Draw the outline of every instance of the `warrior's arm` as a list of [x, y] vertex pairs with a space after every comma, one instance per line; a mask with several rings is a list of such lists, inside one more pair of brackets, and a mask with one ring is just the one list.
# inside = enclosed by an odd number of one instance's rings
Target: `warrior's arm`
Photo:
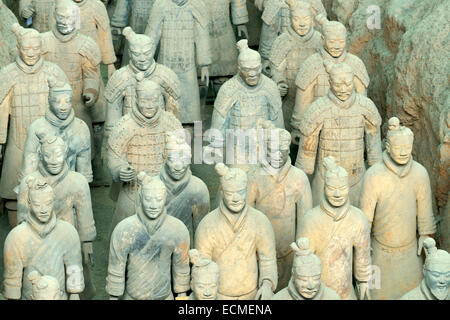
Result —
[[212, 147], [217, 148], [222, 148], [224, 145], [226, 134], [226, 125], [227, 119], [222, 116], [216, 109], [215, 110], [214, 108], [211, 122], [211, 126], [210, 130], [216, 130], [214, 137], [211, 135], [210, 140], [209, 138]]
[[273, 229], [271, 224], [268, 219], [264, 216], [265, 220], [260, 223], [258, 231], [258, 236], [256, 240], [256, 247], [258, 258], [259, 276], [258, 287], [262, 287], [261, 286], [264, 280], [270, 281], [272, 285], [272, 293], [276, 289], [278, 281], [277, 264], [276, 255], [275, 238]]
[[302, 176], [302, 191], [297, 199], [296, 204], [296, 213], [297, 229], [298, 227], [299, 221], [301, 220], [305, 213], [311, 209], [312, 209], [312, 193], [310, 185], [308, 178], [305, 173]]
[[92, 207], [90, 191], [89, 186], [86, 180], [82, 179], [84, 181], [78, 181], [77, 192], [75, 193], [75, 197], [74, 208], [76, 213], [78, 230], [81, 242], [91, 242], [95, 240], [96, 236], [96, 230]]
[[381, 119], [378, 114], [379, 121], [368, 121], [366, 118], [365, 125], [365, 134], [367, 154], [368, 164], [371, 166], [377, 162], [381, 160], [382, 156], [381, 144], [380, 129]]
[[34, 13], [35, 11], [32, 2], [34, 1], [30, 0], [20, 0], [19, 3], [19, 14], [22, 18], [27, 19], [31, 17]]
[[[3, 98], [3, 99], [0, 103], [0, 145], [6, 144], [7, 138], [9, 119], [9, 115], [11, 111], [11, 105], [13, 93], [13, 91], [11, 87], [8, 92]], [[1, 153], [1, 148], [0, 151]]]
[[126, 159], [126, 153], [121, 151], [125, 149], [126, 139], [120, 139], [120, 135], [117, 131], [117, 125], [113, 130], [108, 140], [107, 149], [107, 164], [113, 179], [116, 182], [120, 181], [120, 172], [121, 168], [125, 167], [130, 165]]
[[271, 97], [275, 100], [274, 102], [270, 107], [270, 120], [274, 123], [275, 127], [284, 129], [285, 128], [284, 123], [284, 118], [282, 108], [282, 102], [278, 90], [277, 90], [275, 94], [275, 97]]
[[249, 22], [248, 13], [246, 4], [246, 0], [231, 0], [231, 11], [232, 21], [234, 25], [238, 25], [245, 24]]
[[7, 237], [5, 241], [4, 248], [4, 267], [3, 294], [5, 298], [10, 299], [20, 299], [21, 297], [22, 282], [24, 265], [23, 264], [21, 251], [18, 245], [21, 243], [17, 241], [19, 239], [11, 239], [11, 237]]
[[421, 182], [416, 184], [417, 189], [416, 193], [417, 201], [416, 199], [417, 209], [417, 218], [419, 235], [422, 236], [427, 235], [431, 235], [435, 234], [436, 230], [436, 221], [433, 214], [432, 207], [432, 194], [429, 177], [424, 167]]
[[281, 83], [287, 85], [287, 80], [285, 76], [285, 72], [287, 63], [286, 59], [284, 59], [279, 63], [274, 63], [274, 59], [273, 55], [275, 55], [278, 49], [274, 47], [274, 51], [273, 49], [271, 53], [269, 59], [270, 63], [271, 77], [272, 79], [277, 85]]
[[195, 238], [194, 242], [195, 242], [194, 248], [206, 255], [212, 259], [213, 257], [214, 248], [214, 244], [209, 234], [210, 230], [210, 226], [209, 226], [205, 223], [205, 219], [203, 219], [199, 224], [196, 232], [195, 233]]
[[131, 0], [116, 0], [116, 7], [113, 15], [111, 19], [111, 26], [116, 27], [122, 28], [128, 25], [128, 20], [131, 4]]
[[190, 288], [190, 271], [189, 262], [188, 251], [190, 247], [190, 236], [187, 229], [183, 224], [183, 229], [180, 235], [176, 235], [181, 237], [179, 242], [172, 255], [172, 272], [173, 288], [174, 292], [178, 294], [187, 292]]
[[367, 89], [363, 83], [359, 78], [355, 76], [354, 79], [354, 87], [356, 92], [362, 95], [367, 96]]
[[[110, 296], [119, 297], [123, 295], [125, 287], [125, 275], [128, 256], [129, 252], [129, 248], [127, 244], [124, 240], [123, 234], [119, 224], [114, 230], [111, 236], [108, 267], [106, 282], [106, 290]], [[127, 241], [132, 240], [130, 239], [126, 239]]]
[[311, 228], [309, 224], [304, 218], [303, 219], [297, 220], [296, 239], [300, 238], [301, 237], [308, 238], [309, 240], [310, 245], [310, 249], [312, 253], [315, 253], [316, 249], [315, 247], [316, 237], [314, 233], [314, 232], [316, 228]]
[[157, 0], [154, 4], [151, 11], [147, 24], [144, 34], [148, 36], [156, 42], [154, 43], [159, 43], [160, 39], [162, 35], [162, 28], [164, 16], [164, 4], [165, 0]]
[[113, 101], [107, 101], [106, 119], [105, 124], [105, 135], [108, 136], [114, 127], [123, 115], [123, 111], [124, 97], [125, 96], [121, 95], [118, 98]]
[[262, 23], [260, 40], [259, 51], [261, 58], [266, 60], [269, 59], [270, 53], [274, 42], [278, 35], [277, 27], [272, 25], [268, 25], [267, 23], [263, 21]]
[[18, 180], [20, 181], [22, 178], [35, 171], [38, 167], [39, 160], [38, 149], [40, 145], [39, 139], [37, 135], [33, 125], [31, 125], [27, 130], [27, 132], [24, 149], [22, 161], [22, 169], [19, 175]]
[[96, 13], [96, 17], [95, 17], [97, 28], [97, 42], [102, 56], [102, 60], [103, 64], [108, 65], [112, 64], [116, 62], [116, 58], [113, 44], [109, 18], [105, 6], [101, 5], [98, 9], [100, 11]]
[[71, 294], [77, 294], [82, 292], [85, 288], [85, 284], [83, 275], [83, 271], [81, 250], [80, 239], [76, 230], [74, 227], [70, 226], [71, 228], [64, 233], [64, 239], [61, 239], [62, 242], [65, 242], [66, 246], [65, 255], [64, 253], [63, 259], [66, 271], [66, 291]]
[[[91, 93], [94, 94], [95, 100], [97, 100], [99, 92], [101, 78], [99, 61], [94, 61], [83, 55], [82, 63], [83, 85], [83, 94]], [[100, 50], [96, 44], [96, 51], [98, 51], [98, 57], [101, 57]]]
[[[252, 171], [248, 174], [247, 193], [247, 201], [248, 205], [255, 208], [257, 197], [258, 199], [259, 190], [257, 182], [255, 181], [255, 177]], [[257, 170], [259, 169], [254, 169]]]
[[195, 26], [195, 45], [196, 51], [197, 65], [201, 67], [209, 66], [212, 62], [212, 54], [210, 45], [209, 30], [196, 19], [194, 20]]
[[353, 260], [355, 278], [360, 282], [368, 282], [371, 277], [371, 267], [370, 244], [370, 233], [369, 226], [365, 217], [363, 217], [359, 232], [359, 233], [354, 244], [354, 262]]
[[304, 90], [297, 86], [296, 93], [295, 104], [293, 110], [292, 117], [290, 120], [292, 127], [298, 130], [302, 119], [304, 114], [308, 108], [312, 103], [314, 99], [314, 89], [317, 81], [314, 81]]
[[209, 193], [207, 188], [206, 185], [203, 185], [203, 190], [200, 190], [200, 198], [197, 202], [192, 208], [193, 225], [194, 235], [200, 222], [209, 212], [210, 208], [210, 204]]
[[[295, 166], [303, 170], [307, 174], [313, 174], [314, 170], [317, 151], [318, 144], [319, 140], [319, 135], [323, 125], [317, 125], [314, 130], [310, 130], [313, 132], [305, 132], [305, 130], [300, 130], [300, 137], [298, 153], [296, 161]], [[316, 125], [314, 124], [306, 124], [309, 125]]]
[[25, 181], [25, 179], [23, 179], [20, 183], [17, 198], [17, 223], [19, 224], [24, 221], [25, 221], [27, 214], [29, 214], [29, 210], [30, 210], [27, 197], [28, 195], [28, 186]]
[[82, 140], [80, 144], [80, 151], [77, 153], [75, 165], [75, 171], [81, 173], [86, 179], [88, 183], [92, 182], [93, 178], [91, 158], [91, 148], [90, 133], [87, 125], [83, 122], [83, 126], [79, 133], [80, 139]]
[[376, 189], [377, 183], [373, 182], [374, 178], [370, 171], [364, 175], [362, 186], [360, 193], [360, 208], [364, 213], [368, 221], [369, 227], [369, 231], [371, 231], [376, 208], [378, 199], [378, 195]]

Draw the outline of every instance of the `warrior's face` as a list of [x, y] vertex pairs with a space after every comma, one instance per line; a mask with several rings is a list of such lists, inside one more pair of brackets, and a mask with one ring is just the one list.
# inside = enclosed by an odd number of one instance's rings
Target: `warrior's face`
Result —
[[41, 41], [39, 37], [31, 36], [25, 36], [20, 40], [18, 47], [19, 46], [20, 57], [28, 66], [32, 66], [36, 64], [39, 59], [41, 55]]
[[311, 276], [297, 275], [294, 272], [294, 283], [297, 290], [300, 295], [306, 299], [311, 299], [315, 297], [319, 290], [321, 285], [321, 274]]
[[144, 186], [141, 190], [141, 197], [142, 209], [146, 216], [150, 219], [156, 219], [160, 216], [163, 211], [165, 205], [166, 197], [166, 190], [162, 188], [158, 188], [151, 186]]
[[206, 270], [202, 272], [196, 272], [193, 275], [192, 285], [192, 289], [195, 295], [198, 300], [217, 300], [217, 294], [218, 290], [219, 276], [217, 272], [215, 272]]
[[389, 137], [386, 144], [386, 149], [390, 156], [392, 160], [396, 163], [400, 165], [404, 165], [408, 163], [411, 157], [413, 145], [413, 136], [406, 134], [399, 134]]
[[154, 55], [155, 49], [152, 45], [148, 44], [146, 45], [134, 45], [130, 46], [129, 52], [131, 60], [134, 66], [141, 71], [145, 71], [149, 69], [153, 62]]
[[55, 16], [57, 30], [62, 34], [65, 35], [72, 33], [76, 28], [76, 23], [78, 18], [78, 14], [77, 7], [74, 5], [68, 6], [70, 5], [62, 5], [56, 7], [54, 16]]
[[437, 264], [433, 264], [423, 271], [425, 281], [427, 286], [435, 297], [439, 300], [446, 300], [449, 294], [450, 280], [450, 271], [448, 268], [448, 264], [439, 264], [435, 263]]
[[271, 140], [267, 142], [266, 154], [267, 160], [271, 167], [275, 169], [279, 169], [285, 165], [289, 157], [290, 147], [290, 142], [283, 141], [279, 141], [277, 144], [276, 141]]
[[327, 31], [324, 36], [324, 47], [327, 52], [332, 56], [336, 58], [340, 57], [344, 51], [346, 46], [346, 32], [344, 31], [337, 30], [333, 31]]
[[54, 195], [53, 191], [49, 188], [45, 189], [39, 190], [30, 190], [30, 198], [29, 200], [31, 212], [42, 224], [46, 223], [50, 220], [52, 213], [53, 207]]
[[160, 91], [156, 90], [150, 91], [137, 91], [137, 105], [140, 113], [145, 117], [150, 119], [150, 118], [154, 117], [157, 112], [159, 108], [163, 108], [164, 104], [164, 100], [162, 95]]
[[40, 154], [40, 158], [42, 163], [47, 171], [52, 175], [56, 175], [60, 173], [64, 167], [66, 156], [66, 146], [56, 143], [52, 144], [46, 144], [41, 146]]
[[295, 15], [291, 15], [291, 25], [293, 29], [298, 35], [303, 36], [304, 36], [309, 33], [313, 25], [313, 18], [310, 12], [303, 10], [299, 10]]
[[348, 177], [335, 177], [331, 178], [326, 178], [325, 185], [325, 195], [328, 201], [332, 206], [336, 207], [340, 207], [344, 205], [348, 199], [349, 191]]
[[240, 213], [244, 207], [246, 203], [246, 199], [247, 189], [246, 185], [243, 185], [239, 183], [230, 183], [222, 186], [222, 195], [225, 206], [233, 213]]
[[171, 177], [175, 180], [180, 180], [185, 176], [190, 164], [191, 157], [188, 153], [181, 150], [176, 150], [169, 153], [167, 158], [166, 165], [167, 171]]
[[244, 80], [247, 85], [252, 86], [256, 86], [259, 82], [261, 77], [262, 67], [261, 60], [259, 59], [254, 59], [250, 60], [238, 61], [238, 69], [240, 77]]
[[335, 72], [330, 74], [330, 83], [331, 89], [334, 94], [338, 99], [342, 101], [346, 101], [351, 95], [353, 91], [354, 87], [354, 77], [353, 73], [347, 72]]
[[49, 94], [49, 101], [50, 109], [59, 119], [64, 120], [68, 118], [72, 109], [73, 93], [70, 91], [61, 91], [59, 92], [54, 92]]

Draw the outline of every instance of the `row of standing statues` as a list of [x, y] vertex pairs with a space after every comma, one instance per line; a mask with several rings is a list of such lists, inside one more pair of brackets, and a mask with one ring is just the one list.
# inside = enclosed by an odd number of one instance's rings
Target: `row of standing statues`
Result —
[[[327, 20], [321, 0], [258, 0], [255, 5], [263, 11], [259, 51], [250, 48], [248, 39], [237, 40], [231, 24], [235, 25], [238, 36], [252, 37], [246, 26], [250, 19], [245, 0], [220, 1], [208, 6], [201, 0], [118, 1], [110, 22], [105, 4], [97, 0], [20, 1], [20, 15], [33, 28], [2, 24], [2, 44], [10, 32], [17, 41], [17, 48], [0, 46], [11, 61], [0, 68], [0, 145], [4, 147], [0, 191], [12, 228], [5, 241], [3, 296], [8, 299], [91, 299], [95, 291], [91, 277], [96, 231], [90, 188], [104, 160], [112, 180], [110, 197], [116, 202], [109, 237], [110, 247], [105, 289], [111, 299], [157, 300], [183, 299], [282, 300], [387, 299], [450, 300], [450, 254], [437, 248], [430, 182], [426, 169], [412, 158], [413, 133], [395, 117], [388, 119], [386, 137], [381, 138], [382, 119], [375, 104], [367, 96], [369, 77], [363, 62], [346, 50], [347, 31], [342, 23]], [[200, 89], [211, 82], [216, 94], [210, 127], [203, 143], [191, 145], [192, 124], [202, 123]], [[208, 187], [189, 170], [195, 153], [201, 153], [206, 163], [213, 163], [220, 183], [216, 205], [211, 204]], [[126, 38], [121, 69], [114, 69], [119, 45], [112, 40], [120, 35]], [[105, 64], [108, 81], [104, 87], [100, 66]]]

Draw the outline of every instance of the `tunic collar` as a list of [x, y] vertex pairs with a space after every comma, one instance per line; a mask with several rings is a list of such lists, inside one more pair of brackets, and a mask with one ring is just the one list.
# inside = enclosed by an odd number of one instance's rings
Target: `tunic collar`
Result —
[[41, 55], [39, 59], [34, 65], [30, 66], [28, 65], [18, 56], [16, 59], [16, 63], [19, 69], [25, 73], [29, 74], [33, 74], [38, 72], [41, 68], [44, 60]]
[[128, 65], [132, 72], [136, 75], [143, 72], [144, 78], [148, 78], [154, 71], [156, 68], [157, 64], [153, 58], [152, 63], [148, 69], [144, 71], [139, 70], [133, 63], [130, 59], [130, 61]]
[[[299, 294], [295, 286], [293, 279], [292, 278], [289, 280], [288, 287], [288, 291], [291, 296], [293, 299], [294, 300], [308, 300]], [[319, 290], [315, 296], [311, 299], [307, 299], [310, 300], [321, 300], [324, 290], [322, 282], [319, 289]]]
[[337, 221], [343, 219], [347, 214], [350, 208], [350, 203], [349, 198], [343, 206], [339, 207], [335, 207], [331, 206], [325, 196], [324, 195], [320, 204], [320, 207], [324, 213], [325, 212], [328, 215], [333, 218], [334, 221]]
[[426, 284], [425, 279], [423, 279], [420, 284], [420, 290], [422, 294], [425, 298], [427, 300], [437, 300], [436, 298], [429, 289]]
[[277, 183], [279, 183], [283, 180], [284, 180], [291, 168], [291, 160], [289, 156], [288, 159], [284, 165], [279, 169], [275, 169], [271, 167], [269, 163], [263, 163], [261, 164], [261, 168], [266, 172], [274, 179], [275, 179]]
[[59, 32], [56, 27], [56, 25], [52, 27], [52, 32], [57, 39], [62, 42], [68, 42], [75, 38], [78, 34], [78, 32], [76, 29], [72, 32], [70, 34], [64, 35]]
[[138, 218], [139, 221], [143, 224], [147, 231], [148, 235], [152, 236], [153, 235], [157, 232], [164, 222], [167, 217], [167, 214], [165, 206], [163, 210], [163, 211], [158, 218], [154, 219], [151, 219], [146, 216], [142, 209], [141, 205], [138, 205], [136, 209], [136, 214]]
[[38, 219], [34, 217], [33, 213], [29, 211], [26, 217], [26, 222], [29, 224], [30, 228], [38, 234], [40, 238], [44, 238], [45, 237], [50, 233], [52, 232], [56, 225], [56, 216], [54, 212], [52, 212], [50, 220], [46, 223], [41, 223]]
[[343, 53], [338, 57], [336, 58], [332, 56], [322, 47], [320, 50], [321, 56], [322, 54], [323, 59], [327, 59], [332, 61], [335, 63], [340, 63], [345, 62], [347, 55], [347, 50], [344, 49]]
[[160, 178], [163, 182], [167, 188], [168, 194], [166, 201], [166, 205], [175, 197], [179, 195], [187, 186], [191, 178], [192, 174], [190, 168], [188, 168], [184, 176], [179, 180], [174, 180], [167, 171], [167, 165], [164, 165], [164, 166], [160, 173]]
[[305, 35], [304, 36], [300, 36], [292, 27], [290, 24], [287, 28], [289, 34], [293, 37], [298, 41], [302, 43], [305, 43], [309, 41], [312, 37], [314, 33], [314, 27], [311, 27], [309, 32]]
[[46, 110], [45, 114], [45, 118], [49, 123], [58, 128], [62, 130], [63, 130], [67, 127], [73, 122], [75, 117], [73, 107], [71, 110], [69, 115], [65, 120], [61, 119], [60, 119], [51, 111], [49, 107]]
[[53, 188], [57, 186], [67, 175], [69, 171], [69, 169], [67, 163], [65, 162], [62, 170], [59, 174], [55, 175], [52, 174], [47, 171], [44, 166], [42, 162], [40, 161], [38, 165], [38, 168], [39, 172], [51, 186]]
[[413, 161], [412, 154], [407, 164], [403, 165], [400, 165], [394, 162], [391, 158], [386, 150], [382, 153], [382, 158], [384, 163], [387, 168], [399, 177], [402, 178], [406, 176], [410, 171]]
[[336, 97], [336, 95], [331, 91], [333, 90], [329, 89], [327, 96], [335, 105], [342, 109], [347, 109], [353, 105], [355, 101], [356, 97], [355, 91], [354, 89], [350, 96], [346, 101], [342, 101]]
[[161, 115], [161, 110], [159, 107], [155, 115], [151, 118], [146, 118], [138, 109], [137, 103], [134, 103], [130, 114], [131, 116], [139, 126], [144, 127], [155, 127], [158, 123], [160, 121], [158, 121]]
[[[226, 207], [223, 200], [222, 200], [219, 205], [219, 209], [222, 215], [228, 223], [234, 232], [237, 232], [243, 225], [244, 221], [247, 216], [248, 208], [248, 204], [246, 203], [241, 213], [237, 214], [230, 212]], [[238, 218], [235, 216], [239, 215], [239, 217]]]

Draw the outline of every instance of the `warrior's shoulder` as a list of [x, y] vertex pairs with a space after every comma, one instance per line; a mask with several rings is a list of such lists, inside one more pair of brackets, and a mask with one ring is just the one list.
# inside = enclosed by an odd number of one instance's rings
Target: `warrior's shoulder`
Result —
[[12, 87], [16, 84], [19, 73], [19, 71], [15, 62], [13, 62], [0, 69], [0, 79], [2, 79], [2, 81], [0, 81], [0, 103], [10, 91]]
[[269, 225], [271, 226], [270, 220], [268, 218], [264, 213], [257, 209], [252, 207], [248, 206], [248, 216], [252, 218], [252, 219], [255, 223], [264, 225], [268, 226]]
[[320, 97], [314, 101], [313, 102], [308, 108], [305, 112], [304, 115], [303, 119], [310, 121], [316, 121], [322, 118], [325, 112], [329, 111], [331, 108], [332, 104], [328, 97], [326, 96], [322, 96], [324, 97]]
[[[424, 180], [429, 181], [429, 175], [427, 170], [423, 165], [418, 162], [414, 160], [412, 160], [411, 173], [414, 173], [420, 179]], [[422, 181], [420, 184], [423, 185]]]
[[79, 238], [78, 233], [74, 226], [70, 223], [66, 221], [58, 219], [56, 221], [55, 230], [54, 228], [55, 235], [63, 235], [63, 236], [60, 241], [67, 242], [65, 243], [70, 242], [76, 240], [79, 242]]
[[287, 6], [284, 2], [285, 1], [275, 0], [266, 0], [264, 3], [264, 8], [263, 12], [261, 16], [262, 21], [268, 25], [273, 25], [276, 21], [280, 14], [280, 10], [284, 7], [288, 7]]
[[156, 77], [161, 81], [160, 85], [166, 90], [164, 91], [168, 91], [170, 95], [178, 97], [180, 93], [181, 88], [179, 79], [175, 72], [167, 66], [158, 63], [157, 62], [156, 67], [154, 72]]
[[124, 90], [128, 85], [132, 84], [132, 79], [133, 81], [132, 75], [129, 71], [129, 66], [124, 66], [114, 72], [110, 79], [108, 81], [106, 86], [104, 95], [107, 101], [112, 102], [116, 100], [122, 94], [124, 94]]
[[45, 60], [42, 67], [45, 73], [46, 73], [50, 75], [61, 77], [62, 76], [65, 78], [67, 78], [63, 70], [56, 64], [52, 62], [48, 61]]
[[105, 5], [102, 1], [98, 0], [90, 0], [89, 2], [91, 6], [91, 7], [94, 11], [94, 18], [99, 26], [104, 30], [108, 28], [109, 26], [109, 18]]
[[27, 136], [31, 134], [37, 135], [36, 134], [36, 132], [40, 129], [44, 130], [49, 127], [49, 123], [45, 118], [44, 116], [33, 121], [29, 126], [27, 130]]
[[369, 98], [363, 95], [356, 93], [356, 98], [357, 96], [359, 106], [362, 108], [364, 116], [369, 122], [376, 126], [380, 126], [382, 121], [381, 117], [376, 106], [373, 101]]
[[209, 23], [209, 12], [203, 0], [190, 0], [190, 5], [192, 9], [192, 12], [194, 17], [203, 28], [207, 27]]
[[351, 66], [355, 75], [363, 84], [366, 88], [368, 87], [370, 80], [367, 70], [363, 61], [358, 57], [357, 56], [350, 53], [347, 53], [347, 58], [346, 56], [345, 62]]
[[80, 45], [78, 50], [79, 54], [90, 60], [92, 64], [97, 65], [101, 62], [101, 52], [99, 47], [97, 43], [90, 37], [82, 34], [78, 34]]
[[178, 129], [182, 129], [182, 127], [181, 123], [172, 112], [161, 110], [162, 113], [161, 116], [162, 127], [167, 131], [173, 131]]
[[353, 222], [351, 223], [359, 223], [359, 226], [364, 228], [367, 224], [368, 226], [368, 220], [364, 212], [360, 209], [354, 206], [350, 205], [349, 213], [353, 219]]
[[324, 69], [323, 63], [323, 59], [320, 53], [318, 52], [308, 57], [301, 65], [296, 77], [296, 84], [300, 89], [305, 90], [317, 77]]
[[211, 229], [218, 227], [218, 223], [219, 219], [221, 212], [220, 214], [219, 208], [216, 208], [204, 216], [200, 222], [197, 230], [205, 228], [206, 230]]
[[67, 178], [69, 179], [72, 184], [73, 181], [73, 184], [72, 185], [75, 190], [85, 190], [86, 186], [88, 191], [89, 190], [89, 186], [86, 177], [82, 174], [80, 173], [75, 171], [69, 170], [67, 174]]
[[269, 60], [276, 66], [280, 65], [282, 62], [286, 57], [293, 46], [294, 42], [293, 42], [289, 33], [285, 32], [284, 32], [276, 38], [273, 45], [270, 53]]
[[243, 88], [239, 83], [239, 80], [236, 78], [240, 75], [235, 75], [224, 83], [219, 90], [216, 99], [214, 103], [214, 109], [218, 112], [225, 118], [227, 112], [229, 108], [235, 100], [235, 96], [239, 94]]
[[403, 295], [400, 299], [401, 300], [423, 300], [423, 295], [421, 291], [420, 286], [417, 286], [417, 287]]

